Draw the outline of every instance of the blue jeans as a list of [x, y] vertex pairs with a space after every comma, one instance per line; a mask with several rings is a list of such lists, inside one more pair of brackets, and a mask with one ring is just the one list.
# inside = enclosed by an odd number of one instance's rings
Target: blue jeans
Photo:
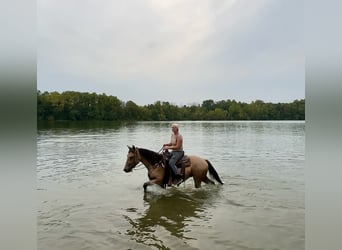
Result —
[[178, 174], [177, 169], [176, 162], [183, 156], [184, 152], [185, 151], [172, 151], [171, 154], [171, 156], [169, 160], [169, 165], [171, 168], [175, 176], [176, 175]]

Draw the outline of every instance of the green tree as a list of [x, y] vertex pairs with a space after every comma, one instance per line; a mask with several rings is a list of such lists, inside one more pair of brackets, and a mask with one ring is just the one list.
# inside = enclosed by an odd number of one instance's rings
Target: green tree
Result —
[[126, 120], [142, 120], [143, 118], [142, 114], [141, 113], [141, 108], [136, 104], [132, 101], [128, 101], [125, 106], [124, 108], [124, 112], [125, 116], [124, 116]]
[[213, 100], [211, 99], [207, 100], [204, 100], [202, 103], [202, 107], [206, 113], [207, 112], [213, 110], [214, 110], [215, 106], [215, 104]]
[[73, 91], [67, 91], [62, 93], [54, 92], [42, 92], [37, 90], [37, 120], [108, 120], [112, 121], [127, 120], [153, 120], [157, 121], [172, 120], [305, 120], [305, 99], [296, 100], [291, 103], [266, 103], [261, 100], [255, 100], [249, 104], [228, 99], [216, 102], [212, 99], [204, 100], [201, 105], [195, 104], [188, 106], [179, 107], [168, 102], [157, 101], [153, 104], [146, 105], [141, 107], [132, 101], [125, 103], [115, 96], [107, 96], [106, 94], [84, 93]]

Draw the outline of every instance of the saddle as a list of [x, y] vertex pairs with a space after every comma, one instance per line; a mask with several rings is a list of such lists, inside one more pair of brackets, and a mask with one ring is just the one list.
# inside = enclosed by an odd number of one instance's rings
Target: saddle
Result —
[[[190, 158], [188, 156], [183, 153], [183, 155], [176, 163], [177, 168], [182, 168], [182, 170], [186, 167], [187, 167], [191, 165]], [[166, 150], [163, 154], [163, 158], [164, 160], [167, 164], [168, 166], [168, 161], [170, 157], [170, 152]], [[182, 173], [184, 172], [183, 170]]]
[[190, 166], [191, 162], [190, 163], [190, 158], [186, 155], [184, 154], [176, 163], [177, 168], [184, 168]]

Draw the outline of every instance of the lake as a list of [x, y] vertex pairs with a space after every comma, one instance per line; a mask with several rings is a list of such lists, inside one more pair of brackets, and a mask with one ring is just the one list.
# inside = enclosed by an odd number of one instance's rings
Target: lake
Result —
[[171, 133], [170, 122], [107, 123], [95, 122], [80, 123], [64, 122], [49, 124], [39, 124], [37, 136], [37, 222], [37, 245], [40, 250], [57, 249], [71, 250], [88, 249], [244, 249], [277, 249], [288, 250], [305, 249], [305, 183], [304, 172], [305, 150], [305, 121], [183, 121], [178, 123], [184, 139], [184, 149], [186, 154], [197, 155], [210, 160], [225, 184], [208, 185], [202, 184], [201, 189], [195, 189], [192, 178], [179, 186], [163, 189], [156, 187], [148, 187], [148, 193], [144, 194], [142, 184], [148, 180], [146, 168], [140, 167], [128, 174], [123, 171], [128, 150], [127, 145], [132, 145], [156, 151], [160, 150], [163, 143], [169, 142]]

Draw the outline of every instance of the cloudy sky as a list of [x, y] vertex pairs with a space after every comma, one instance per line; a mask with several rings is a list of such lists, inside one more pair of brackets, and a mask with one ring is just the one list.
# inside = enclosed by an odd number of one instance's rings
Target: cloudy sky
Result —
[[116, 96], [123, 101], [133, 101], [139, 105], [150, 104], [158, 100], [167, 101], [179, 105], [199, 103], [206, 99], [221, 100], [234, 99], [238, 101], [250, 102], [257, 99], [269, 102], [290, 102], [296, 99], [305, 98], [305, 66], [303, 29], [304, 19], [303, 0], [115, 0], [37, 0], [38, 73], [37, 88], [42, 91], [75, 91], [103, 93]]

